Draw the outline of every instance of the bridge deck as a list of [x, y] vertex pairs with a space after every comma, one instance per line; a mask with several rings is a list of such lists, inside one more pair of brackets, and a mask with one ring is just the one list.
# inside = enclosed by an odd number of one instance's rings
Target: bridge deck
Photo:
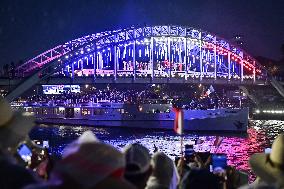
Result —
[[[151, 83], [155, 84], [156, 83], [194, 83], [213, 84], [217, 84], [240, 85], [266, 85], [270, 83], [264, 80], [256, 80], [255, 82], [252, 80], [246, 80], [242, 81], [233, 79], [229, 80], [224, 78], [215, 79], [209, 78], [202, 78], [202, 81], [198, 78], [186, 78], [188, 79], [180, 78], [135, 78], [137, 79], [131, 78], [118, 78], [115, 80], [114, 78], [108, 77], [101, 78], [97, 77], [98, 78], [90, 77], [76, 77], [73, 79], [69, 77], [50, 77], [50, 78], [43, 80], [42, 80], [37, 84], [45, 84], [43, 85], [50, 84], [52, 85], [57, 84], [91, 84], [102, 83], [100, 84], [117, 83]], [[22, 78], [17, 78], [13, 79], [5, 78], [0, 78], [0, 86], [15, 86], [19, 84], [24, 79]]]

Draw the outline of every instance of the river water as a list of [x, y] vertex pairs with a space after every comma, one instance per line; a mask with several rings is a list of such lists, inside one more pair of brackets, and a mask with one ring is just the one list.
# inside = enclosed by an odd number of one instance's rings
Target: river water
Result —
[[[71, 142], [80, 136], [84, 131], [89, 130], [96, 134], [97, 138], [118, 148], [121, 149], [126, 145], [131, 143], [138, 142], [147, 147], [152, 153], [154, 149], [154, 144], [158, 147], [159, 151], [163, 151], [173, 159], [180, 154], [180, 136], [176, 135], [173, 131], [165, 130], [161, 130], [118, 128], [103, 128], [79, 126], [49, 125], [37, 125], [30, 133], [30, 137], [34, 140], [49, 141], [50, 151], [55, 155], [60, 156], [64, 147]], [[248, 163], [248, 160], [251, 155], [258, 152], [264, 152], [264, 148], [269, 148], [276, 136], [284, 131], [284, 121], [270, 120], [251, 120], [250, 125], [248, 129], [247, 134], [239, 135], [217, 133], [213, 134], [207, 133], [198, 134], [190, 133], [185, 133], [183, 139], [184, 144], [193, 144], [195, 140], [199, 142], [194, 146], [194, 150], [200, 152], [223, 153], [227, 154], [228, 160], [228, 164], [233, 166], [240, 170], [247, 171], [250, 175], [250, 180], [254, 177], [250, 170]], [[217, 139], [221, 142], [219, 146], [216, 146]]]

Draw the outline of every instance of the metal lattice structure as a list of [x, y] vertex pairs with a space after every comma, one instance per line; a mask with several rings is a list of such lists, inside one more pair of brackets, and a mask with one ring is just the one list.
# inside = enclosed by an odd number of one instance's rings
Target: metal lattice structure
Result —
[[190, 78], [198, 78], [201, 80], [205, 78], [218, 79], [238, 80], [242, 82], [245, 80], [267, 80], [267, 71], [251, 56], [240, 48], [217, 36], [202, 30], [189, 27], [179, 26], [164, 26], [156, 26], [134, 27], [118, 30], [98, 33], [73, 40], [49, 50], [24, 63], [17, 68], [17, 73], [23, 77], [27, 77], [44, 68], [49, 64], [56, 62], [63, 66], [57, 66], [54, 75], [58, 75], [68, 77], [94, 77], [94, 79], [105, 77], [110, 77], [114, 79], [130, 77], [134, 79], [147, 77], [154, 78], [183, 78], [186, 80]]

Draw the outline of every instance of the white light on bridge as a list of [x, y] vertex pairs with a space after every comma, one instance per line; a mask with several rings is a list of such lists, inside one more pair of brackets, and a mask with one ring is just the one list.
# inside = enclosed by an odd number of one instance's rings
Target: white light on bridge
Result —
[[[283, 114], [284, 112], [284, 110], [264, 110], [262, 112], [264, 113], [268, 113], [271, 114], [269, 113], [274, 114]], [[257, 113], [257, 109], [255, 112]]]

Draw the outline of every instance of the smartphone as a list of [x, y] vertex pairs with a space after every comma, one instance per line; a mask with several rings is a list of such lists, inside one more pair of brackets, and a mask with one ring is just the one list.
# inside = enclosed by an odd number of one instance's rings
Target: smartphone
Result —
[[194, 156], [195, 152], [193, 148], [193, 145], [186, 144], [185, 147], [184, 154], [185, 162], [187, 163], [194, 162]]
[[43, 148], [47, 147], [45, 148], [49, 148], [49, 141], [43, 141], [43, 146], [42, 144]]
[[225, 170], [227, 166], [227, 155], [225, 154], [213, 154], [212, 157], [212, 169], [215, 170], [217, 168], [223, 168], [221, 169]]
[[185, 147], [184, 154], [186, 155], [190, 155], [195, 153], [193, 145], [186, 144]]
[[264, 152], [266, 153], [264, 154], [270, 154], [271, 152], [271, 148], [265, 148]]
[[29, 162], [31, 160], [32, 152], [29, 147], [25, 144], [21, 144], [18, 149], [17, 151], [19, 155], [25, 162]]

